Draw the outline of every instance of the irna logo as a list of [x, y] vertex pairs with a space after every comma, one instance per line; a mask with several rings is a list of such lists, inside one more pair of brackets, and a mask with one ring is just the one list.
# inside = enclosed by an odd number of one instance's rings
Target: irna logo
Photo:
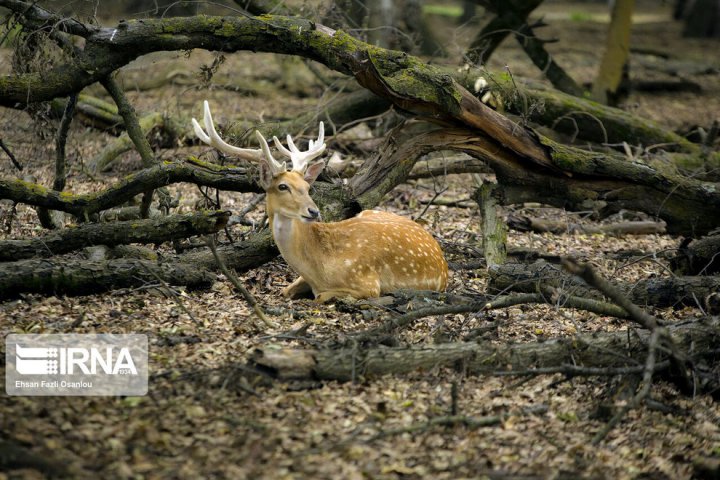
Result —
[[8, 395], [30, 395], [55, 396], [59, 395], [92, 396], [121, 395], [126, 396], [145, 395], [148, 390], [148, 341], [146, 335], [138, 334], [10, 334], [5, 337], [5, 389]]
[[16, 356], [16, 372], [25, 375], [50, 375], [54, 374], [69, 375], [80, 373], [87, 375], [95, 375], [99, 373], [114, 375], [123, 374], [137, 375], [138, 372], [129, 350], [125, 347], [117, 349], [111, 346], [102, 349], [98, 348], [70, 347], [50, 347], [46, 348], [26, 347], [16, 344], [15, 348]]

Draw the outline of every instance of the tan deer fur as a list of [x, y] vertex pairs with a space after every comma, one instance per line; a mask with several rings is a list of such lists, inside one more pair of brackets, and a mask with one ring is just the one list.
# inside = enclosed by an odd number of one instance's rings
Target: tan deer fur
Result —
[[[308, 152], [300, 152], [288, 138], [291, 149], [278, 148], [293, 161], [293, 171], [282, 171], [272, 157], [265, 139], [257, 132], [265, 159], [260, 161], [260, 183], [266, 192], [266, 206], [271, 225], [273, 238], [284, 260], [301, 276], [283, 291], [286, 296], [293, 297], [312, 291], [317, 302], [323, 303], [333, 298], [350, 296], [358, 299], [378, 296], [401, 289], [429, 290], [444, 291], [448, 281], [448, 265], [436, 240], [416, 222], [395, 214], [374, 210], [365, 210], [352, 219], [331, 223], [321, 223], [318, 208], [309, 193], [310, 187], [325, 165], [321, 162], [309, 164], [309, 160], [324, 151], [322, 122], [318, 141], [310, 144]], [[237, 147], [227, 148], [215, 131], [206, 105], [205, 125], [210, 134], [205, 135], [194, 120], [200, 138], [214, 139], [214, 143], [206, 142], [229, 153]], [[251, 160], [255, 155], [244, 155]]]
[[[276, 176], [267, 190], [267, 212], [272, 221], [273, 237], [284, 259], [302, 277], [285, 290], [285, 294], [292, 297], [307, 291], [309, 286], [318, 302], [326, 302], [332, 298], [350, 296], [356, 298], [375, 297], [401, 289], [413, 289], [442, 291], [447, 287], [448, 267], [441, 249], [433, 237], [418, 224], [401, 216], [381, 211], [367, 210], [350, 219], [333, 223], [323, 223], [309, 220], [308, 209], [318, 211], [309, 194], [309, 184], [299, 173], [290, 171]], [[288, 190], [279, 190], [280, 185], [286, 185]]]

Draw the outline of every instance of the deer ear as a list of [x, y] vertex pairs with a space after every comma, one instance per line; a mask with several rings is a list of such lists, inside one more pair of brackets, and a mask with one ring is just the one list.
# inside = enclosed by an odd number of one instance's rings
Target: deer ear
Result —
[[271, 167], [265, 162], [260, 162], [259, 167], [259, 174], [258, 183], [266, 192], [271, 185], [274, 177]]
[[309, 165], [305, 172], [304, 179], [309, 183], [307, 184], [312, 184], [318, 177], [325, 167], [325, 163], [322, 160]]

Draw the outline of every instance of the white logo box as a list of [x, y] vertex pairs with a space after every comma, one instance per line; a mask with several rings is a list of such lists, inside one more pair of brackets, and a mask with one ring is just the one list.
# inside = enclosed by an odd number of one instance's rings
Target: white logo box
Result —
[[6, 356], [5, 386], [7, 395], [24, 396], [137, 396], [146, 395], [148, 388], [148, 342], [145, 334], [10, 334], [5, 338]]

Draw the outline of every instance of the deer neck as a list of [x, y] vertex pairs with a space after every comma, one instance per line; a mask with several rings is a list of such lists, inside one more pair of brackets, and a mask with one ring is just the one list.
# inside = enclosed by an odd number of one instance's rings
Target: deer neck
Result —
[[314, 223], [307, 223], [295, 218], [291, 218], [277, 214], [272, 215], [272, 228], [273, 238], [282, 256], [290, 266], [302, 275], [307, 275], [308, 269], [312, 267], [316, 259], [311, 257], [310, 252], [314, 251], [313, 246], [317, 243], [314, 232]]

